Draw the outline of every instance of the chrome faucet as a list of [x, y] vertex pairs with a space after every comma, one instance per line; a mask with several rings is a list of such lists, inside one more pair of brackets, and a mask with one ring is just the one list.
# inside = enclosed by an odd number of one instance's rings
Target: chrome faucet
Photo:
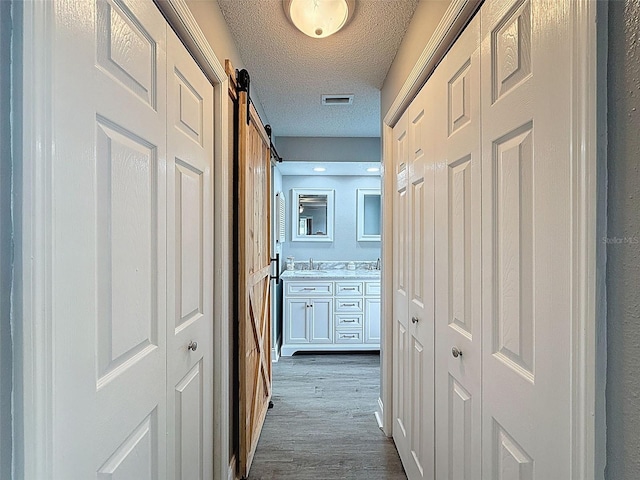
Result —
[[313, 270], [314, 266], [313, 265], [313, 260], [311, 257], [309, 260], [309, 270]]
[[375, 269], [377, 270], [381, 270], [381, 260], [379, 257], [376, 262], [376, 264]]

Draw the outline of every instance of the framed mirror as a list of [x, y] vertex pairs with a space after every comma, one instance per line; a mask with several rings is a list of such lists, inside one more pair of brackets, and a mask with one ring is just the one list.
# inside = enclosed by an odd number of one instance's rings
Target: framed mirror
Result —
[[291, 211], [292, 225], [292, 241], [314, 241], [332, 242], [334, 235], [334, 190], [326, 189], [292, 189], [292, 207]]
[[357, 189], [357, 241], [381, 241], [381, 189]]

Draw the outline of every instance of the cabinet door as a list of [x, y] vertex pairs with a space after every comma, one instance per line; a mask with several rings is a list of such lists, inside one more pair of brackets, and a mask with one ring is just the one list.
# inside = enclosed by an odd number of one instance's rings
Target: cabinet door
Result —
[[310, 340], [309, 331], [307, 321], [307, 312], [310, 308], [310, 304], [307, 299], [301, 299], [296, 298], [292, 299], [287, 299], [285, 306], [285, 339], [286, 343], [308, 343]]
[[314, 299], [309, 301], [308, 315], [311, 335], [310, 340], [313, 343], [333, 343], [333, 299], [329, 298], [325, 299]]
[[379, 298], [365, 298], [365, 343], [379, 344], [381, 337], [381, 329], [380, 325], [381, 317], [381, 302]]

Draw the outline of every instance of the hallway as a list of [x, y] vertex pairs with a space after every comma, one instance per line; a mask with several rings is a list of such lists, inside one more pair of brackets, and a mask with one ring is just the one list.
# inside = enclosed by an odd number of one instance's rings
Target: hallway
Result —
[[374, 414], [379, 391], [380, 375], [378, 354], [316, 354], [281, 357], [278, 363], [273, 364], [274, 407], [268, 413], [248, 480], [336, 480], [341, 479], [358, 480], [395, 480], [406, 479], [394, 444], [378, 429]]

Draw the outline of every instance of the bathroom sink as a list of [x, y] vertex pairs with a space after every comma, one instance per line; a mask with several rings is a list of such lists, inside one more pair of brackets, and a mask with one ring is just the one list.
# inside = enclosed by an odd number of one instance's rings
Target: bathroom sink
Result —
[[299, 275], [305, 275], [303, 276], [312, 275], [322, 275], [328, 273], [326, 270], [303, 270], [296, 273]]

